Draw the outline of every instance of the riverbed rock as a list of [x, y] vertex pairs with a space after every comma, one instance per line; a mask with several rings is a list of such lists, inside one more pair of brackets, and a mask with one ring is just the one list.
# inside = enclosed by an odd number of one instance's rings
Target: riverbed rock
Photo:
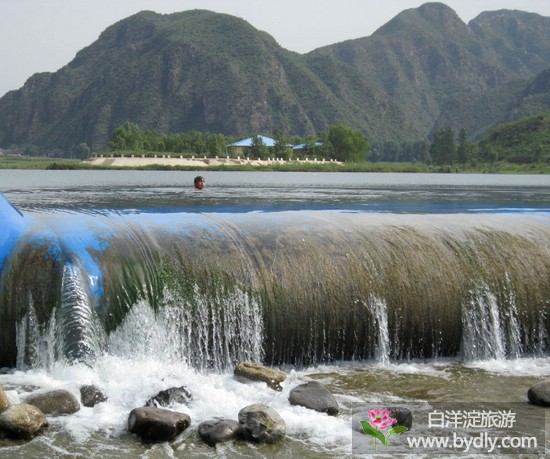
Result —
[[243, 433], [246, 438], [261, 443], [267, 443], [271, 444], [280, 441], [285, 438], [286, 432], [286, 426], [284, 421], [277, 411], [270, 407], [262, 404], [253, 404], [241, 409], [238, 415], [239, 422], [243, 427]]
[[43, 432], [48, 426], [48, 421], [42, 411], [36, 406], [28, 404], [13, 404], [0, 413], [0, 432], [4, 433], [7, 437], [17, 439], [30, 439]]
[[137, 435], [145, 442], [150, 443], [164, 442], [173, 440], [179, 434], [189, 427], [191, 420], [187, 414], [156, 407], [138, 407], [131, 411], [128, 418], [128, 430]]
[[534, 404], [539, 406], [550, 407], [550, 380], [545, 380], [529, 388], [527, 395], [530, 402]]
[[282, 391], [281, 383], [287, 378], [285, 373], [275, 369], [266, 367], [262, 365], [251, 362], [240, 362], [234, 369], [234, 374], [237, 379], [241, 379], [242, 378], [253, 381], [261, 381], [266, 383], [271, 388], [278, 391]]
[[1, 385], [0, 386], [0, 413], [7, 409], [10, 404], [9, 400]]
[[299, 405], [319, 412], [326, 413], [331, 416], [336, 416], [339, 412], [339, 407], [338, 403], [330, 391], [323, 385], [317, 381], [310, 381], [292, 389], [289, 395], [289, 402], [293, 405]]
[[83, 406], [88, 407], [93, 407], [99, 403], [106, 402], [108, 398], [97, 386], [93, 385], [82, 385], [80, 389], [81, 402]]
[[184, 386], [179, 387], [174, 387], [161, 391], [156, 395], [148, 400], [145, 404], [145, 406], [151, 406], [164, 407], [168, 406], [173, 403], [179, 403], [183, 404], [187, 403], [192, 400], [192, 396], [188, 389]]
[[38, 407], [44, 414], [52, 416], [65, 415], [72, 414], [80, 410], [80, 405], [76, 397], [70, 391], [63, 389], [49, 391], [32, 393], [24, 398], [24, 402]]
[[412, 427], [413, 418], [412, 413], [408, 408], [402, 407], [391, 407], [391, 406], [387, 409], [391, 411], [393, 418], [397, 420], [396, 425], [405, 427], [410, 430]]
[[224, 419], [212, 419], [201, 423], [198, 428], [198, 432], [203, 441], [210, 446], [214, 446], [219, 443], [225, 442], [236, 439], [242, 436], [243, 432], [243, 426], [238, 422], [234, 420]]

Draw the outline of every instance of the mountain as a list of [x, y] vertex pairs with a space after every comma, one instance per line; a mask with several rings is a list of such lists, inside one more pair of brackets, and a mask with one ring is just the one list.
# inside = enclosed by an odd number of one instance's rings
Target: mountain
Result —
[[227, 15], [200, 10], [164, 15], [146, 11], [127, 18], [106, 29], [94, 43], [80, 51], [72, 61], [56, 72], [34, 74], [20, 90], [10, 92], [0, 99], [0, 147], [35, 145], [42, 150], [68, 150], [85, 141], [93, 150], [104, 149], [113, 130], [127, 120], [137, 123], [141, 129], [153, 129], [164, 133], [197, 130], [222, 133], [235, 136], [257, 133], [271, 134], [277, 128], [288, 134], [313, 135], [335, 124], [344, 124], [365, 132], [371, 142], [416, 140], [428, 136], [435, 127], [446, 121], [456, 127], [468, 125], [480, 135], [499, 122], [540, 112], [550, 108], [545, 83], [550, 65], [550, 19], [535, 14], [506, 10], [481, 14], [467, 25], [448, 7], [439, 3], [428, 3], [418, 8], [405, 10], [370, 36], [323, 47], [303, 55], [283, 49], [270, 35], [258, 30], [244, 20]]
[[547, 111], [550, 107], [550, 69], [547, 69], [536, 76], [527, 80], [515, 80], [511, 82], [486, 91], [473, 91], [469, 93], [450, 96], [442, 106], [441, 112], [433, 128], [433, 132], [450, 125], [456, 129], [464, 127], [473, 139], [478, 139], [489, 130], [502, 123], [507, 123]]
[[521, 163], [541, 162], [545, 157], [544, 152], [550, 148], [550, 111], [539, 115], [525, 118], [515, 122], [503, 124], [490, 131], [483, 137], [479, 143], [481, 150], [486, 152], [490, 151], [500, 160], [504, 160], [508, 162]]
[[[228, 15], [197, 10], [161, 16], [151, 12], [143, 12], [122, 21], [107, 29], [95, 43], [78, 53], [74, 60], [57, 72], [34, 75], [20, 91], [10, 92], [0, 100], [0, 145], [35, 144], [45, 148], [67, 149], [84, 141], [94, 149], [105, 148], [111, 132], [125, 120], [131, 120], [144, 129], [153, 129], [162, 132], [181, 132], [193, 129], [235, 135], [245, 135], [256, 132], [271, 132], [277, 128], [289, 133], [313, 134], [333, 124], [342, 123], [358, 127], [388, 118], [388, 113], [399, 119], [400, 113], [391, 99], [360, 76], [355, 69], [340, 65], [329, 59], [317, 64], [325, 66], [323, 79], [316, 73], [315, 64], [310, 67], [301, 55], [282, 49], [271, 36], [257, 30], [243, 20]], [[370, 110], [360, 110], [368, 104]]]
[[[470, 125], [468, 132], [473, 132], [479, 124], [470, 122], [473, 114], [467, 111], [454, 117], [452, 102], [459, 105], [465, 97], [480, 101], [476, 108], [489, 115], [489, 127], [503, 120], [490, 116], [494, 106], [504, 102], [498, 98], [506, 95], [495, 88], [507, 88], [513, 81], [532, 78], [550, 65], [550, 19], [535, 14], [509, 11], [483, 13], [467, 25], [447, 6], [437, 3], [429, 3], [415, 9], [405, 10], [369, 37], [348, 41], [322, 48], [313, 52], [334, 56], [339, 60], [357, 69], [371, 81], [376, 81], [401, 107], [415, 126], [415, 131], [419, 137], [428, 134], [436, 121], [449, 121], [454, 128]], [[442, 112], [448, 113], [450, 117], [441, 119]]]

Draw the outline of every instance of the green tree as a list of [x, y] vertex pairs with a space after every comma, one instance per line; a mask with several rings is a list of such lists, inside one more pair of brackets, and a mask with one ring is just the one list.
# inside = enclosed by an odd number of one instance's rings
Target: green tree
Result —
[[367, 154], [370, 147], [366, 138], [361, 132], [343, 125], [335, 125], [330, 127], [326, 137], [326, 140], [330, 143], [333, 157], [338, 160], [352, 162], [365, 162], [367, 159]]
[[143, 150], [148, 151], [162, 152], [165, 151], [165, 145], [163, 136], [157, 132], [153, 130], [147, 130], [141, 134]]
[[287, 159], [291, 156], [291, 149], [289, 148], [281, 130], [276, 128], [273, 133], [273, 136], [275, 140], [275, 144], [272, 150], [275, 157]]
[[434, 164], [439, 165], [449, 165], [454, 163], [456, 152], [456, 147], [454, 137], [454, 131], [450, 126], [439, 130], [435, 134], [435, 136], [430, 148], [430, 155]]
[[252, 143], [250, 149], [251, 156], [261, 159], [265, 159], [267, 156], [267, 151], [268, 153], [267, 147], [264, 143], [262, 139], [259, 135], [254, 135], [252, 138]]
[[80, 143], [75, 149], [74, 154], [75, 158], [82, 159], [86, 159], [90, 157], [91, 151], [90, 147], [85, 143]]
[[420, 156], [420, 161], [425, 164], [427, 165], [431, 165], [432, 163], [432, 159], [429, 151], [430, 149], [429, 145], [427, 142], [423, 142], [421, 147]]
[[143, 150], [143, 134], [138, 125], [132, 122], [126, 121], [113, 132], [112, 139], [110, 145], [111, 149], [117, 151], [131, 150], [132, 151], [139, 151]]
[[206, 146], [209, 156], [215, 156], [220, 155], [224, 153], [225, 139], [224, 135], [218, 134], [206, 134]]
[[498, 152], [493, 145], [489, 144], [485, 144], [481, 146], [481, 154], [483, 158], [486, 162], [493, 163], [497, 162], [499, 157]]
[[463, 164], [468, 163], [471, 159], [471, 153], [472, 149], [470, 143], [468, 142], [466, 130], [462, 127], [460, 131], [459, 130], [458, 144], [456, 148], [456, 159], [458, 163]]

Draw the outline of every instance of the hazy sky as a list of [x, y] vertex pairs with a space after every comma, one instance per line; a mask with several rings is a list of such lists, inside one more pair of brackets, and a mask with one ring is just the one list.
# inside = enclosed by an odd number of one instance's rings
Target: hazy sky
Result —
[[[95, 41], [102, 31], [119, 20], [143, 10], [149, 10], [165, 13], [201, 8], [230, 14], [247, 20], [253, 26], [270, 34], [285, 48], [302, 53], [329, 44], [369, 35], [404, 9], [417, 7], [426, 2], [419, 0], [0, 0], [0, 97], [10, 90], [20, 88], [29, 77], [36, 72], [55, 71], [70, 61], [79, 50]], [[481, 12], [502, 9], [516, 9], [533, 12], [550, 17], [550, 0], [444, 0], [446, 4], [453, 8], [466, 23]]]

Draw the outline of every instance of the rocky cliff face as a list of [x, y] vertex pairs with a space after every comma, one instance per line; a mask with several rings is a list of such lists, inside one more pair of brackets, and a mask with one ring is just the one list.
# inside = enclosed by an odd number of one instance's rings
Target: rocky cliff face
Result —
[[[321, 48], [303, 56], [281, 48], [272, 37], [238, 18], [200, 10], [164, 15], [144, 11], [107, 28], [96, 42], [79, 52], [73, 61], [56, 72], [33, 75], [20, 90], [10, 92], [0, 100], [0, 148], [15, 145], [35, 145], [42, 149], [68, 149], [85, 141], [95, 150], [105, 148], [113, 130], [126, 120], [137, 123], [141, 128], [169, 132], [196, 130], [242, 135], [259, 132], [270, 134], [277, 128], [288, 134], [314, 134], [333, 124], [342, 123], [361, 130], [373, 141], [418, 139], [427, 136], [437, 123], [446, 120], [459, 126], [471, 118], [471, 114], [453, 112], [452, 98], [481, 100], [492, 105], [497, 97], [509, 97], [509, 91], [497, 91], [518, 78], [527, 83], [550, 65], [550, 18], [514, 11], [485, 12], [466, 26], [451, 8], [441, 4], [431, 3], [401, 13], [371, 36]], [[493, 113], [484, 125], [494, 125], [503, 112]], [[548, 106], [544, 97], [525, 110]]]

